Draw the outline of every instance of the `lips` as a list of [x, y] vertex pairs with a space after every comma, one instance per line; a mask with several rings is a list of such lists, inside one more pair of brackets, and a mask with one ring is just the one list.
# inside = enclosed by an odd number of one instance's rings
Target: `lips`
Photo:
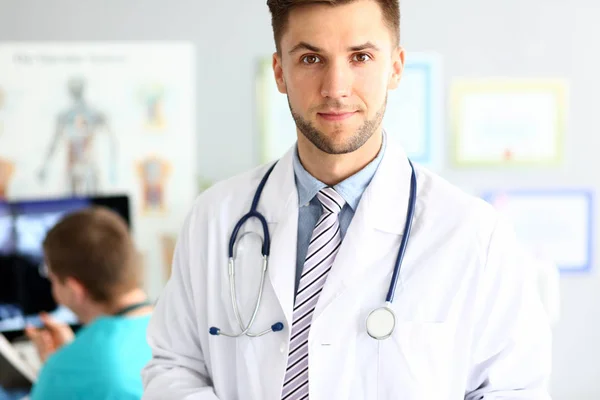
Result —
[[340, 121], [345, 120], [351, 117], [356, 114], [356, 111], [350, 112], [340, 112], [334, 111], [336, 112], [326, 112], [318, 113], [318, 116], [328, 121]]

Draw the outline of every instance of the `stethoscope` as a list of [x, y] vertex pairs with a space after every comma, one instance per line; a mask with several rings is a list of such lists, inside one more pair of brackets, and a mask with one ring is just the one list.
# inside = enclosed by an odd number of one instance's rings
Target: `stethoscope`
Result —
[[[241, 218], [235, 226], [229, 241], [228, 256], [229, 256], [228, 267], [231, 299], [234, 313], [241, 332], [237, 334], [225, 333], [215, 326], [209, 329], [210, 334], [216, 336], [220, 335], [235, 338], [245, 335], [251, 337], [259, 337], [271, 332], [277, 332], [283, 330], [284, 326], [282, 322], [275, 323], [268, 329], [259, 333], [249, 332], [257, 316], [263, 294], [265, 278], [268, 267], [270, 247], [270, 236], [266, 219], [261, 213], [256, 210], [265, 185], [276, 164], [276, 162], [266, 173], [259, 184], [253, 199], [250, 211]], [[235, 276], [235, 261], [234, 252], [236, 240], [240, 230], [245, 222], [252, 218], [257, 218], [262, 225], [263, 230], [262, 247], [262, 267], [258, 293], [252, 315], [247, 325], [244, 324], [239, 312], [236, 293]], [[383, 340], [389, 338], [395, 329], [396, 321], [396, 316], [391, 306], [394, 298], [402, 262], [405, 254], [410, 234], [415, 211], [417, 184], [415, 170], [412, 161], [408, 160], [411, 167], [411, 175], [410, 194], [404, 231], [389, 288], [384, 305], [371, 311], [366, 320], [366, 330], [369, 336], [377, 340]]]

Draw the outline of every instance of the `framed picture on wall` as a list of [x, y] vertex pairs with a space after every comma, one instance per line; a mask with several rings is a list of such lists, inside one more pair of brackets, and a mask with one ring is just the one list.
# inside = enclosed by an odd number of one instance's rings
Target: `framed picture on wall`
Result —
[[524, 166], [531, 165], [548, 166], [560, 164], [563, 157], [563, 147], [566, 128], [567, 88], [566, 82], [561, 80], [525, 80], [503, 79], [479, 80], [458, 80], [452, 85], [451, 100], [451, 111], [453, 142], [453, 162], [459, 166]]
[[438, 143], [442, 149], [440, 141], [443, 136], [443, 108], [442, 104], [443, 96], [441, 57], [434, 53], [415, 53], [407, 52], [406, 57], [406, 63], [399, 86], [394, 90], [389, 91], [383, 125], [389, 136], [402, 145], [405, 151], [411, 160], [422, 164], [431, 165], [436, 160], [433, 142]]
[[594, 219], [592, 191], [584, 189], [545, 189], [543, 190], [519, 190], [491, 192], [484, 194], [483, 198], [493, 205], [499, 212], [513, 224], [518, 239], [524, 244], [536, 255], [553, 261], [562, 273], [585, 273], [591, 269], [593, 261]]

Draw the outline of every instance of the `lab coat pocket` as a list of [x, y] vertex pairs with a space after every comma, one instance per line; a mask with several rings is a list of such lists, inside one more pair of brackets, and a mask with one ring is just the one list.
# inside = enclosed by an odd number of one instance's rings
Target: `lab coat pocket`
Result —
[[390, 399], [397, 398], [398, 393], [403, 393], [403, 399], [435, 400], [449, 399], [450, 385], [452, 370], [453, 331], [450, 323], [422, 322], [414, 322], [398, 321], [391, 339], [381, 341], [379, 348], [379, 368], [378, 391], [380, 399]]

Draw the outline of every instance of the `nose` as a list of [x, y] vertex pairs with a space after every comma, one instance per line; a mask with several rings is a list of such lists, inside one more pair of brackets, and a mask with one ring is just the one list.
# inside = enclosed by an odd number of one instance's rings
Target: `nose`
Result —
[[351, 96], [352, 80], [352, 76], [351, 67], [347, 61], [335, 61], [328, 64], [325, 69], [321, 89], [321, 94], [323, 97], [334, 98], [342, 98]]

